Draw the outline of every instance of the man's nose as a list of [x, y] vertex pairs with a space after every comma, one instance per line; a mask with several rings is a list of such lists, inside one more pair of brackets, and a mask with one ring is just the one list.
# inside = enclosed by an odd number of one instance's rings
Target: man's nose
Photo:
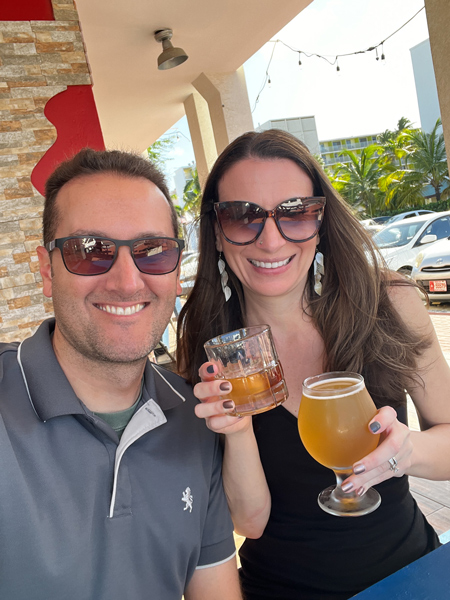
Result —
[[143, 279], [143, 274], [138, 270], [131, 253], [131, 249], [125, 246], [119, 247], [117, 255], [113, 265], [107, 275], [106, 289], [119, 291], [124, 295], [131, 296], [145, 287], [145, 283]]

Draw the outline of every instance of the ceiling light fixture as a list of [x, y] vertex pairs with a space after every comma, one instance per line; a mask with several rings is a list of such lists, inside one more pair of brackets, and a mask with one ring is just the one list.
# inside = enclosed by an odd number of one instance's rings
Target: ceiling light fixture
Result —
[[185, 62], [188, 58], [188, 56], [182, 48], [173, 47], [171, 40], [173, 32], [168, 27], [154, 32], [155, 41], [162, 43], [163, 51], [158, 58], [158, 69], [161, 70], [171, 69]]

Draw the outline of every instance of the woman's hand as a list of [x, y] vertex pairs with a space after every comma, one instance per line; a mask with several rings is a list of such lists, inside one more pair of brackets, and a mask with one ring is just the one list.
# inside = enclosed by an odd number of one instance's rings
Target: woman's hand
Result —
[[356, 491], [361, 496], [368, 488], [392, 477], [402, 477], [411, 465], [411, 458], [413, 447], [409, 428], [398, 421], [396, 411], [392, 408], [387, 406], [380, 409], [368, 426], [373, 434], [381, 434], [380, 443], [374, 451], [353, 465], [353, 475], [346, 479], [342, 487], [344, 492]]
[[217, 433], [230, 434], [248, 430], [251, 426], [251, 417], [236, 417], [229, 414], [235, 407], [234, 402], [226, 398], [232, 389], [232, 385], [229, 381], [221, 379], [214, 379], [217, 372], [217, 368], [212, 362], [206, 362], [199, 368], [199, 375], [202, 381], [194, 386], [194, 394], [202, 403], [195, 406], [195, 414], [200, 418], [204, 418], [209, 429]]

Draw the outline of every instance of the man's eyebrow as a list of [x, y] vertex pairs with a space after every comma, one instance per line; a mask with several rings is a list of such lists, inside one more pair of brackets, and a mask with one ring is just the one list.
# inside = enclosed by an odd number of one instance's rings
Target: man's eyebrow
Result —
[[[102, 231], [86, 230], [78, 230], [71, 233], [65, 237], [95, 237], [109, 239], [116, 239]], [[143, 239], [156, 237], [161, 238], [173, 237], [173, 235], [169, 235], [164, 232], [156, 231], [150, 232], [146, 231], [141, 233], [130, 239]]]

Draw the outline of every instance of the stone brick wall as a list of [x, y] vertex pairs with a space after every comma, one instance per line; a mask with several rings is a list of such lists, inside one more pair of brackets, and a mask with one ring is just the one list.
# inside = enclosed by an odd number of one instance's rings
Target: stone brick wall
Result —
[[21, 340], [32, 334], [41, 321], [52, 313], [52, 302], [43, 296], [41, 279], [35, 249], [41, 243], [41, 222], [43, 198], [31, 183], [30, 176], [34, 167], [56, 139], [56, 130], [44, 115], [44, 107], [50, 98], [65, 90], [68, 85], [90, 85], [91, 81], [80, 31], [76, 9], [72, 0], [58, 0], [53, 2], [55, 21], [0, 21], [0, 342]]

